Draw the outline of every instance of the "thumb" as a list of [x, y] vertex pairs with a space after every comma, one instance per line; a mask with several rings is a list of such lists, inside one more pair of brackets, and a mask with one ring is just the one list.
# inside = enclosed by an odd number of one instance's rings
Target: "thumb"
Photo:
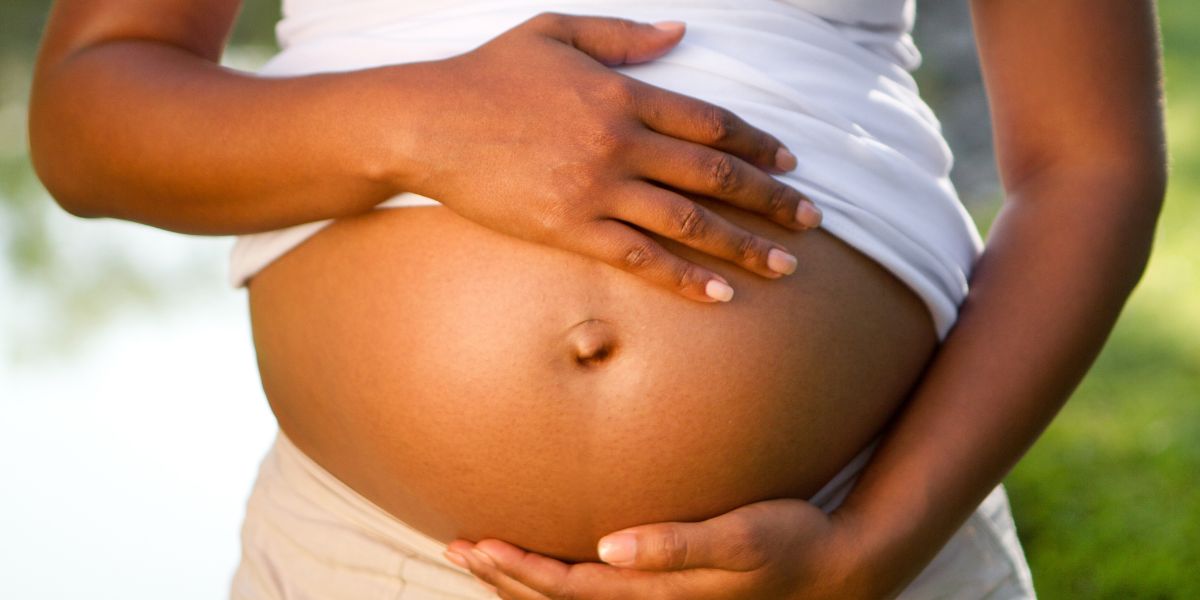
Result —
[[540, 14], [530, 20], [530, 26], [546, 36], [571, 45], [607, 66], [645, 62], [662, 56], [682, 39], [686, 27], [681, 21], [665, 21], [653, 24], [642, 23], [627, 19], [569, 15], [549, 12]]
[[614, 566], [641, 570], [666, 571], [701, 568], [716, 568], [724, 570], [747, 571], [761, 567], [762, 561], [756, 543], [745, 527], [732, 527], [732, 521], [719, 519], [696, 523], [663, 523], [629, 528], [603, 537], [598, 543], [598, 554], [603, 561]]

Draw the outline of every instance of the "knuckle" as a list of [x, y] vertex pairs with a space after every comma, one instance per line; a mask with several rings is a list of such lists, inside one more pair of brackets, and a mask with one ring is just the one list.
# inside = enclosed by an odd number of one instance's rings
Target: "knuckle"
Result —
[[773, 165], [776, 160], [776, 155], [780, 146], [779, 142], [769, 135], [755, 131], [758, 138], [757, 148], [758, 154], [757, 158], [764, 163]]
[[752, 235], [744, 235], [738, 241], [736, 249], [737, 256], [741, 262], [748, 264], [757, 264], [764, 261], [769, 250], [768, 248]]
[[718, 144], [728, 140], [735, 126], [733, 116], [726, 110], [716, 106], [708, 105], [702, 110], [700, 123], [705, 137], [705, 141], [711, 144]]
[[655, 253], [651, 243], [649, 240], [636, 242], [626, 247], [622, 253], [620, 258], [620, 262], [622, 267], [632, 271], [642, 270], [650, 266], [654, 261], [655, 257]]
[[702, 278], [699, 272], [695, 267], [688, 263], [681, 261], [674, 271], [674, 279], [675, 287], [681, 290], [686, 290], [696, 285]]
[[744, 542], [733, 547], [731, 551], [734, 557], [749, 569], [758, 569], [767, 565], [770, 561], [771, 557], [768, 551], [761, 545], [755, 542]]
[[745, 519], [737, 519], [724, 535], [723, 539], [729, 555], [738, 562], [754, 568], [764, 565], [769, 561], [767, 549], [760, 543], [760, 537], [754, 525]]
[[626, 132], [620, 128], [612, 125], [599, 125], [590, 129], [584, 142], [593, 153], [605, 159], [611, 159], [621, 155], [625, 152], [628, 146]]
[[681, 569], [687, 564], [689, 547], [686, 538], [676, 529], [671, 529], [661, 536], [659, 552], [661, 552], [661, 560], [668, 568], [675, 569]]
[[546, 238], [551, 238], [590, 222], [596, 214], [604, 211], [602, 198], [605, 194], [598, 192], [605, 188], [606, 181], [592, 168], [565, 168], [554, 172], [547, 192], [529, 218], [533, 219], [538, 233]]
[[744, 544], [751, 542], [756, 538], [756, 528], [752, 519], [740, 513], [725, 515], [728, 519], [722, 533], [723, 537], [729, 541]]
[[607, 78], [599, 90], [605, 100], [612, 104], [620, 106], [628, 106], [633, 104], [637, 100], [640, 87], [635, 80], [621, 75], [615, 75]]
[[527, 23], [539, 29], [556, 28], [564, 24], [568, 16], [562, 13], [551, 11], [543, 11], [529, 18], [526, 22]]
[[550, 200], [544, 205], [543, 209], [537, 213], [537, 224], [543, 239], [550, 239], [564, 228], [568, 223], [570, 208], [575, 204], [563, 195]]
[[767, 199], [767, 209], [770, 214], [777, 215], [794, 214], [796, 208], [792, 199], [790, 190], [785, 186], [777, 182], [772, 187]]
[[720, 193], [726, 193], [732, 190], [736, 185], [736, 171], [733, 159], [730, 155], [724, 154], [719, 154], [716, 158], [708, 159], [707, 171], [710, 179], [710, 183], [713, 189]]
[[674, 221], [680, 240], [694, 240], [703, 237], [709, 227], [709, 220], [704, 209], [692, 202], [687, 202], [680, 207], [674, 217]]
[[762, 161], [767, 164], [774, 164], [776, 155], [782, 144], [778, 139], [764, 131], [744, 121], [740, 117], [731, 113], [737, 122], [749, 145], [754, 158]]

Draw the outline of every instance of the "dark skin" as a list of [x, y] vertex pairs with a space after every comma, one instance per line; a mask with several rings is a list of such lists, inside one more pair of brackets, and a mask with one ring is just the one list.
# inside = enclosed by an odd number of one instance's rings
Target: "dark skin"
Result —
[[1145, 269], [1166, 185], [1166, 147], [1162, 116], [1161, 70], [1156, 15], [1152, 1], [1068, 0], [1048, 4], [1025, 0], [972, 0], [972, 12], [993, 121], [999, 169], [1007, 193], [1003, 207], [993, 225], [957, 323], [935, 357], [905, 410], [899, 414], [845, 504], [828, 516], [800, 500], [774, 500], [747, 506], [700, 524], [655, 524], [630, 530], [638, 542], [634, 559], [617, 567], [597, 563], [569, 565], [527, 553], [496, 540], [450, 545], [478, 577], [496, 587], [503, 598], [542, 600], [548, 598], [883, 598], [895, 596], [915, 577], [1046, 428], [1095, 359], [1126, 300]]
[[[749, 505], [700, 524], [654, 524], [628, 530], [638, 542], [632, 561], [567, 565], [494, 540], [450, 545], [472, 571], [506, 598], [874, 598], [894, 596], [917, 574], [1044, 430], [1091, 364], [1144, 269], [1167, 180], [1157, 28], [1153, 3], [1146, 0], [971, 0], [1006, 198], [975, 271], [959, 320], [843, 506], [828, 516], [802, 500], [779, 499]], [[616, 211], [643, 207], [629, 219], [768, 277], [769, 240], [753, 240], [657, 191], [641, 189], [640, 201], [573, 214], [560, 210], [589, 185], [628, 185], [642, 175], [734, 203], [792, 227], [800, 197], [769, 182], [762, 170], [792, 166], [769, 135], [674, 95], [610, 84], [603, 127], [563, 139], [561, 131], [547, 129], [541, 143], [576, 149], [581, 139], [604, 140], [597, 151], [571, 163], [586, 165], [583, 188], [546, 189], [546, 173], [526, 168], [518, 190], [542, 189], [542, 205], [523, 205], [525, 213], [559, 215], [537, 223], [471, 204], [471, 184], [457, 181], [450, 166], [431, 183], [421, 169], [481, 159], [424, 148], [429, 164], [417, 159], [421, 106], [435, 106], [447, 88], [486, 71], [487, 64], [515, 64], [553, 48], [573, 77], [604, 77], [604, 64], [651, 59], [669, 48], [681, 34], [551, 17], [461, 60], [266, 81], [215, 67], [238, 3], [90, 1], [57, 2], [37, 69], [31, 112], [31, 141], [37, 170], [60, 203], [77, 214], [118, 217], [194, 233], [242, 233], [360, 212], [404, 188], [440, 198], [453, 209], [500, 231], [593, 256], [702, 301], [708, 280], [721, 277], [611, 228]], [[611, 150], [648, 141], [672, 150], [626, 164], [613, 163]], [[324, 117], [352, 105], [369, 107], [332, 122]], [[568, 232], [591, 226], [591, 243], [578, 244]], [[487, 131], [488, 117], [481, 111], [465, 131]], [[378, 140], [363, 131], [403, 132]]]
[[239, 4], [236, 0], [106, 1], [62, 0], [55, 3], [36, 66], [30, 112], [31, 155], [38, 174], [58, 202], [74, 215], [116, 217], [185, 233], [224, 235], [264, 231], [311, 221], [362, 213], [405, 190], [435, 198], [462, 216], [502, 233], [590, 256], [699, 301], [729, 300], [712, 292], [711, 281], [728, 282], [719, 274], [674, 254], [628, 224], [634, 224], [772, 279], [790, 273], [795, 263], [784, 247], [736, 226], [684, 195], [694, 193], [722, 200], [799, 231], [819, 225], [821, 213], [798, 192], [767, 174], [796, 168], [796, 159], [772, 136], [751, 127], [727, 110], [620, 75], [606, 66], [648, 61], [670, 50], [683, 37], [682, 25], [654, 26], [616, 19], [539, 15], [474, 50], [448, 59], [305, 77], [261, 78], [217, 66]]

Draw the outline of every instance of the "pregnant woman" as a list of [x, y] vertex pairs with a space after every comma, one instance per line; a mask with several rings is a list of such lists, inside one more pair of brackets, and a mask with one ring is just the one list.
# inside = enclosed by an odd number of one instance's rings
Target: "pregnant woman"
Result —
[[123, 218], [181, 232], [240, 236], [232, 257], [233, 283], [247, 286], [262, 383], [281, 430], [248, 505], [235, 598], [587, 598], [1032, 597], [1033, 589], [999, 481], [1054, 415], [1093, 358], [1145, 263], [1165, 180], [1153, 4], [1126, 0], [973, 1], [1007, 199], [985, 251], [948, 178], [951, 155], [910, 74], [921, 58], [909, 37], [915, 6], [906, 0], [286, 0], [278, 31], [283, 51], [254, 76], [216, 66], [239, 3], [235, 0], [59, 0], [46, 31], [31, 106], [31, 141], [37, 170], [57, 200], [75, 215]]

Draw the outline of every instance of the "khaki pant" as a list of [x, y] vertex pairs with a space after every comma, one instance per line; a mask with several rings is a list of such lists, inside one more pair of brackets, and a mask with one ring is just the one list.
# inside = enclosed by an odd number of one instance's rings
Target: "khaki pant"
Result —
[[[402, 523], [352, 490], [297, 449], [281, 431], [263, 461], [248, 504], [242, 532], [242, 559], [231, 586], [231, 600], [377, 600], [480, 599], [495, 598], [467, 571], [443, 559], [445, 545]], [[929, 565], [899, 597], [904, 600], [944, 598], [963, 599], [1035, 599], [1031, 576], [1018, 540], [1003, 486], [997, 486]], [[829, 512], [841, 503], [874, 450], [874, 444], [865, 449], [809, 501]]]

